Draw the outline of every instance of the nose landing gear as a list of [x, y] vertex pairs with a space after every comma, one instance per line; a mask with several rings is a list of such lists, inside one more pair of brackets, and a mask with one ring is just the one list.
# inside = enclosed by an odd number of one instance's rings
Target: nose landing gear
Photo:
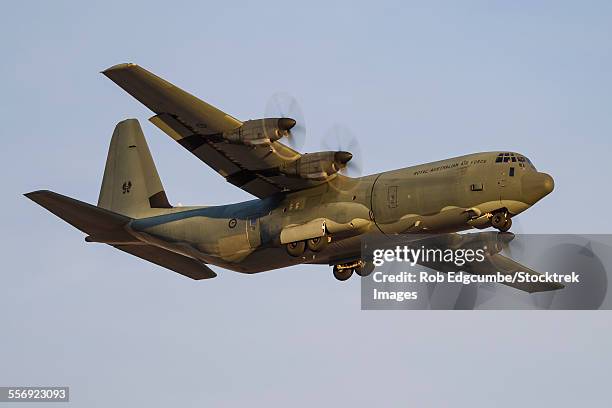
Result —
[[506, 212], [499, 212], [494, 214], [491, 218], [491, 225], [495, 228], [502, 232], [506, 232], [510, 229], [512, 225], [512, 221]]

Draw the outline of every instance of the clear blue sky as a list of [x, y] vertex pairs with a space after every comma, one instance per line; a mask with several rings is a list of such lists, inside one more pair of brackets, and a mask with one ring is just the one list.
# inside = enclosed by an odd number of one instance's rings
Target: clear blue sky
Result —
[[610, 159], [612, 128], [612, 4], [608, 2], [513, 1], [416, 2], [128, 2], [22, 2], [6, 3], [0, 16], [2, 127], [3, 270], [0, 276], [0, 385], [64, 384], [72, 386], [72, 406], [219, 406], [289, 404], [294, 406], [333, 405], [373, 406], [384, 400], [395, 406], [518, 406], [541, 400], [552, 406], [594, 405], [607, 395], [611, 332], [609, 313], [434, 312], [360, 312], [358, 280], [340, 284], [325, 267], [301, 266], [248, 277], [219, 269], [220, 277], [209, 282], [193, 282], [102, 245], [84, 243], [81, 235], [20, 195], [44, 187], [90, 202], [96, 202], [110, 136], [116, 122], [131, 116], [140, 120], [171, 202], [187, 204], [219, 204], [251, 198], [229, 184], [146, 121], [151, 113], [98, 72], [121, 61], [138, 63], [240, 119], [261, 117], [270, 94], [285, 90], [298, 98], [306, 115], [309, 138], [304, 151], [316, 151], [326, 130], [336, 123], [349, 126], [360, 140], [366, 172], [376, 172], [478, 151], [500, 149], [522, 152], [557, 181], [555, 192], [519, 218], [523, 231], [543, 233], [610, 233]]

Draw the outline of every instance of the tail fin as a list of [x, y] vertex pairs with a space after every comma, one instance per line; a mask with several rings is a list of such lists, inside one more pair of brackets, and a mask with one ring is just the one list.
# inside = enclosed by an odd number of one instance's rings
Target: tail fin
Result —
[[173, 208], [169, 203], [139, 123], [136, 119], [127, 119], [117, 124], [112, 137], [104, 173], [103, 180], [98, 202], [98, 207], [132, 217], [137, 217], [142, 213], [152, 208]]

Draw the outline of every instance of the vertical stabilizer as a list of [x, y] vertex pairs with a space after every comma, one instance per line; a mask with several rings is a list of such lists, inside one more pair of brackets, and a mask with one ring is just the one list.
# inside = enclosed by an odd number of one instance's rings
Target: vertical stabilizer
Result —
[[136, 119], [127, 119], [117, 124], [112, 137], [106, 163], [102, 185], [98, 202], [98, 206], [114, 212], [136, 218], [141, 214], [152, 208], [171, 208], [166, 195], [139, 123]]

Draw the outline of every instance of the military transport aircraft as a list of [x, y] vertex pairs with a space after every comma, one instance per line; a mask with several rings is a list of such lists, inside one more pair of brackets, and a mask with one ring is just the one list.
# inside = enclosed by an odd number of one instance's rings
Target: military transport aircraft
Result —
[[[250, 201], [219, 206], [184, 207], [170, 205], [137, 119], [128, 119], [117, 124], [112, 137], [97, 207], [47, 190], [25, 194], [32, 200], [87, 234], [86, 241], [104, 243], [194, 279], [214, 278], [216, 274], [206, 265], [211, 264], [243, 273], [255, 273], [302, 263], [331, 265], [336, 279], [346, 280], [354, 273], [365, 277], [373, 269], [361, 257], [361, 238], [367, 234], [383, 235], [427, 233], [450, 233], [460, 237], [472, 234], [454, 234], [459, 231], [492, 227], [500, 231], [491, 234], [501, 235], [510, 229], [513, 217], [526, 210], [552, 191], [554, 186], [552, 176], [538, 171], [526, 156], [513, 152], [481, 152], [416, 166], [354, 178], [342, 174], [354, 156], [349, 151], [326, 151], [303, 154], [280, 142], [292, 138], [296, 120], [290, 116], [241, 121], [197, 98], [134, 63], [114, 65], [102, 73], [154, 112], [150, 121], [232, 184], [258, 198]], [[510, 272], [518, 270], [539, 274], [498, 253], [494, 253], [495, 268]], [[563, 286], [539, 283], [526, 285], [509, 285], [530, 292], [558, 289]]]

